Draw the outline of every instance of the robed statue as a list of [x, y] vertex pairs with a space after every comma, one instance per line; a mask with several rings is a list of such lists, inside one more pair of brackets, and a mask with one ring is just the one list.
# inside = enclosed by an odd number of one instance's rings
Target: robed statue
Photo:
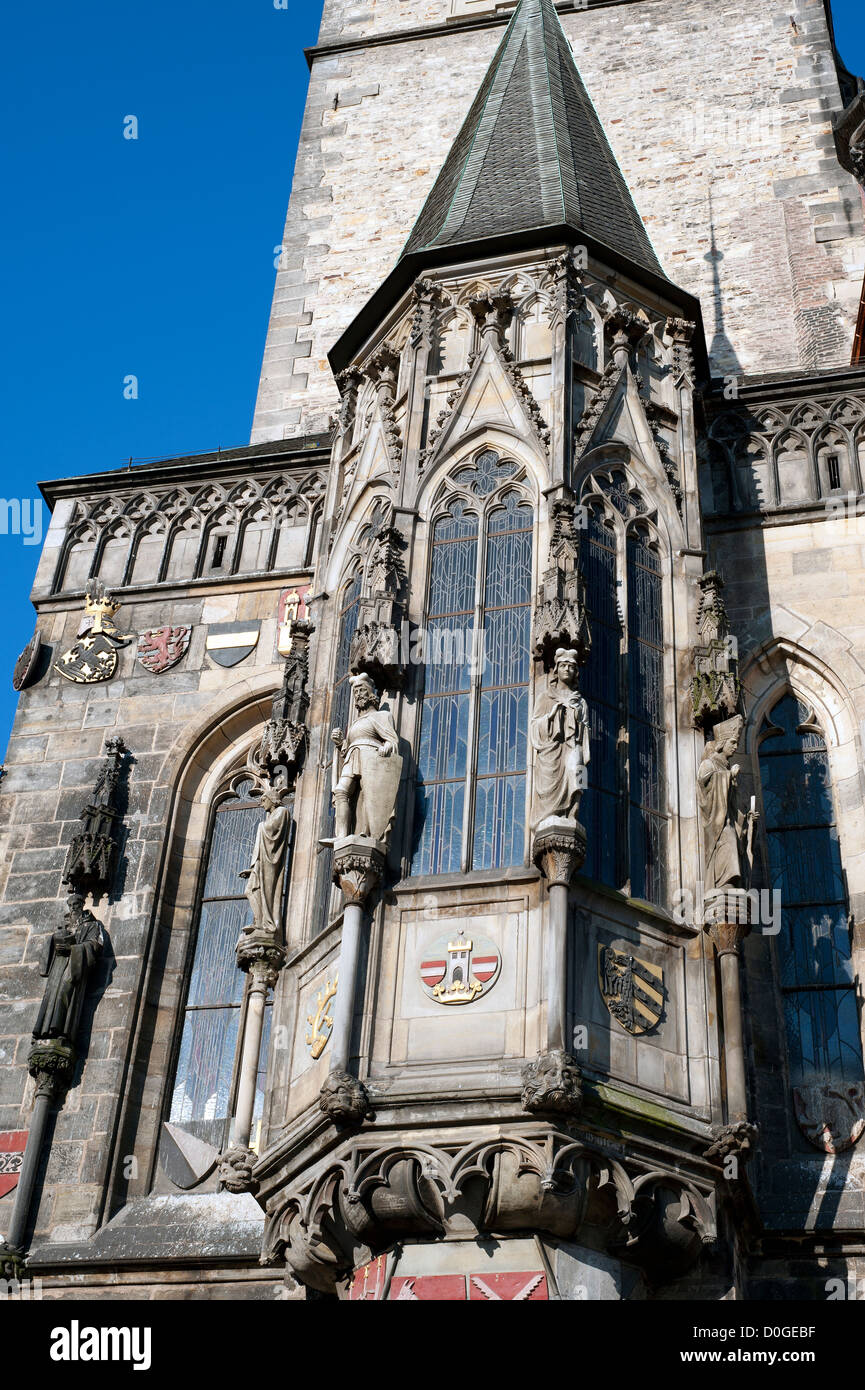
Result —
[[73, 892], [68, 898], [68, 908], [62, 925], [53, 932], [46, 944], [40, 972], [47, 982], [33, 1033], [35, 1039], [59, 1038], [73, 1045], [78, 1028], [89, 977], [103, 949], [104, 939], [101, 923], [83, 906], [84, 897]]
[[369, 674], [350, 676], [356, 714], [346, 733], [336, 728], [331, 736], [337, 751], [333, 795], [336, 840], [352, 836], [365, 837], [381, 843], [386, 841], [393, 823], [403, 760], [398, 751], [398, 738], [391, 711], [379, 709], [379, 698], [375, 684]]
[[697, 799], [702, 822], [705, 858], [705, 892], [747, 887], [746, 879], [750, 877], [750, 843], [756, 812], [752, 809], [746, 813], [740, 809], [738, 783], [739, 765], [730, 763], [738, 747], [742, 729], [742, 716], [736, 716], [715, 726], [713, 738], [706, 743], [704, 755], [697, 772]]
[[286, 802], [290, 795], [289, 788], [266, 785], [262, 793], [262, 805], [266, 814], [257, 827], [251, 865], [239, 874], [246, 879], [245, 895], [253, 912], [253, 921], [248, 931], [265, 932], [279, 940], [282, 930], [282, 913], [287, 857], [291, 826], [291, 811]]
[[578, 689], [579, 660], [576, 651], [564, 648], [556, 650], [554, 666], [547, 688], [536, 700], [531, 721], [531, 741], [535, 754], [532, 826], [535, 830], [541, 822], [551, 819], [577, 820], [581, 796], [587, 782], [587, 766], [590, 759], [590, 735], [588, 705]]

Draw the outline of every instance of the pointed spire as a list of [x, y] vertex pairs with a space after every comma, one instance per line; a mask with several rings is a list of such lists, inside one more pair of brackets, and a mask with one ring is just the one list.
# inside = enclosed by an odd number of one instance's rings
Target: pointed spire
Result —
[[520, 0], [478, 93], [404, 249], [403, 255], [550, 227], [571, 226], [656, 275], [663, 273], [575, 63], [552, 0]]

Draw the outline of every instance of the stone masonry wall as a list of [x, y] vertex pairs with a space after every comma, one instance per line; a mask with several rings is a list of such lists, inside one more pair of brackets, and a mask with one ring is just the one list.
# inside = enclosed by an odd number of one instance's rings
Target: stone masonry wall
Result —
[[[715, 372], [736, 374], [843, 365], [849, 360], [865, 257], [860, 189], [836, 160], [830, 118], [842, 106], [822, 0], [639, 0], [560, 14], [579, 67], [669, 278], [701, 298]], [[451, 17], [451, 0], [327, 0], [301, 136], [252, 437], [260, 442], [325, 427], [338, 399], [325, 354], [394, 265], [502, 35], [501, 25], [467, 27]]]

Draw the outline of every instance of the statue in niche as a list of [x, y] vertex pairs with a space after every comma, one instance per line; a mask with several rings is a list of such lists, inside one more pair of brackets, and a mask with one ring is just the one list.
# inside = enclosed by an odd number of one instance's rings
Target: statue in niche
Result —
[[697, 796], [702, 822], [705, 856], [705, 892], [711, 892], [747, 887], [750, 876], [751, 843], [754, 823], [758, 817], [753, 802], [750, 810], [745, 812], [740, 809], [738, 783], [739, 765], [730, 763], [740, 741], [743, 723], [740, 715], [717, 724], [713, 731], [714, 737], [706, 743], [704, 757], [699, 766], [697, 776]]
[[287, 803], [290, 795], [289, 789], [283, 786], [265, 785], [262, 794], [262, 805], [267, 814], [257, 827], [251, 866], [239, 874], [247, 880], [245, 894], [253, 914], [253, 923], [243, 930], [248, 933], [264, 932], [279, 940], [282, 929], [282, 913], [287, 856], [291, 825], [291, 809]]
[[392, 827], [403, 761], [398, 752], [398, 738], [391, 711], [379, 709], [380, 702], [375, 684], [368, 674], [350, 677], [356, 714], [346, 733], [336, 728], [331, 736], [337, 751], [335, 769], [336, 781], [333, 792], [337, 841], [353, 836], [369, 838], [381, 843], [386, 841]]
[[590, 738], [588, 705], [578, 689], [579, 659], [576, 651], [560, 647], [555, 653], [554, 668], [545, 691], [537, 699], [531, 719], [531, 740], [535, 755], [534, 793], [532, 823], [534, 830], [543, 822], [553, 819], [577, 820], [581, 796], [587, 781], [587, 766], [590, 759]]
[[34, 1040], [57, 1038], [73, 1045], [78, 1028], [89, 977], [97, 960], [102, 953], [104, 941], [102, 925], [84, 905], [84, 895], [72, 891], [68, 896], [63, 924], [52, 933], [46, 945], [40, 973], [47, 981], [33, 1033]]

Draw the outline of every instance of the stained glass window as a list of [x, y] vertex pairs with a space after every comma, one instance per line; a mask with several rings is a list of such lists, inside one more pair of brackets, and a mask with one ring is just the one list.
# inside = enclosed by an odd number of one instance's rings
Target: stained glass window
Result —
[[665, 902], [667, 822], [665, 776], [663, 580], [660, 556], [651, 533], [639, 518], [646, 512], [645, 502], [623, 473], [615, 469], [596, 481], [605, 498], [589, 499], [587, 522], [581, 547], [593, 648], [580, 681], [590, 710], [591, 748], [587, 787], [579, 815], [589, 834], [585, 874], [651, 903]]
[[[234, 1098], [232, 1094], [246, 976], [236, 966], [235, 947], [242, 929], [250, 921], [250, 909], [243, 894], [244, 882], [238, 874], [251, 863], [257, 826], [264, 815], [260, 803], [250, 800], [251, 781], [243, 781], [230, 798], [222, 802], [215, 813], [199, 915], [197, 935], [173, 1091], [170, 1120], [219, 1148], [226, 1142]], [[259, 1087], [256, 1116], [263, 1106], [263, 1085]], [[262, 1070], [266, 1059], [265, 1042], [262, 1049]]]
[[646, 532], [639, 530], [629, 533], [627, 548], [628, 604], [628, 744], [630, 812], [629, 821], [629, 859], [631, 895], [661, 904], [665, 895], [665, 819], [663, 625], [660, 557]]
[[[480, 499], [492, 497], [485, 514], [457, 499], [434, 523], [428, 606], [425, 683], [417, 764], [418, 840], [411, 870], [417, 874], [435, 874], [522, 864], [525, 856], [526, 788], [533, 509], [516, 490], [501, 493], [502, 482], [515, 474], [516, 466], [489, 451], [457, 476]], [[482, 634], [482, 660], [473, 661], [475, 625]]]
[[587, 831], [588, 843], [585, 873], [606, 884], [617, 884], [618, 755], [620, 691], [619, 678], [621, 644], [621, 623], [618, 604], [616, 534], [600, 509], [593, 507], [589, 512], [587, 529], [582, 549], [582, 563], [587, 584], [588, 604], [591, 615], [592, 649], [580, 683], [590, 711], [591, 755], [588, 770], [588, 785], [581, 802], [580, 819]]
[[782, 923], [779, 945], [780, 973], [792, 1084], [831, 1079], [862, 1080], [862, 1061], [846, 897], [826, 744], [809, 708], [790, 693], [775, 705], [764, 726], [759, 755], [771, 887], [780, 891]]
[[[334, 835], [335, 821], [330, 789], [333, 764], [333, 745], [330, 738], [330, 732], [339, 728], [346, 732], [350, 712], [351, 686], [349, 681], [351, 644], [357, 628], [362, 583], [361, 572], [359, 568], [342, 589], [338, 621], [338, 632], [330, 726], [327, 732], [324, 754], [329, 760], [326, 781], [327, 789], [319, 838], [330, 838]], [[328, 925], [334, 895], [332, 881], [332, 849], [324, 848], [318, 854], [316, 881], [315, 916], [320, 931]]]

